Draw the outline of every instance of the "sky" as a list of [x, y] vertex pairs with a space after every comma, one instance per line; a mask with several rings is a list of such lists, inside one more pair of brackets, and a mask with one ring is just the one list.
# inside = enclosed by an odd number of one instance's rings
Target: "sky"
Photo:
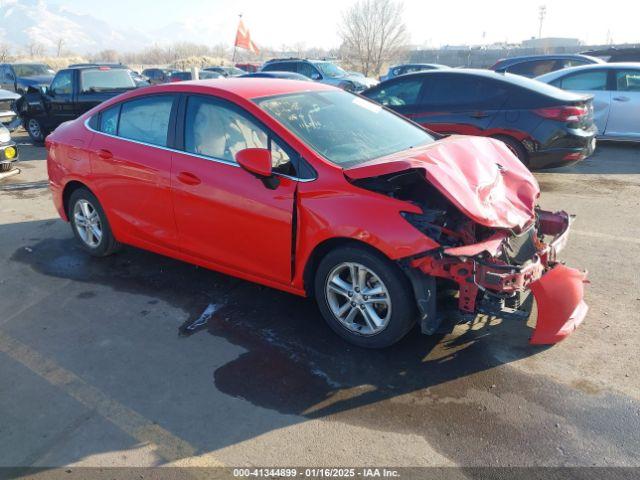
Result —
[[[499, 0], [455, 0], [451, 1], [415, 0], [404, 0], [404, 18], [410, 34], [411, 44], [437, 47], [442, 45], [481, 44], [506, 41], [516, 43], [538, 35], [538, 7], [544, 3], [547, 11], [542, 30], [543, 36], [577, 37], [589, 44], [605, 43], [609, 37], [616, 43], [640, 42], [640, 0]], [[303, 44], [307, 47], [335, 47], [339, 45], [338, 25], [343, 11], [356, 0], [170, 0], [51, 0], [51, 2], [68, 7], [76, 12], [90, 14], [122, 28], [135, 28], [147, 32], [156, 32], [163, 27], [177, 21], [195, 25], [210, 25], [216, 33], [212, 38], [228, 39], [230, 45], [233, 40], [239, 12], [243, 14], [245, 23], [257, 44], [276, 48], [286, 45]]]

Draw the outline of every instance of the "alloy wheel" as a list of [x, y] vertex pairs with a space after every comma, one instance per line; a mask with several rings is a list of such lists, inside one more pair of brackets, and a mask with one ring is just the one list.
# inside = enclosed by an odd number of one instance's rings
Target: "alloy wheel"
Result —
[[28, 130], [32, 137], [36, 139], [42, 139], [42, 132], [41, 127], [38, 121], [34, 119], [29, 119], [27, 125]]
[[325, 293], [328, 304], [335, 318], [348, 330], [361, 335], [368, 336], [376, 335], [386, 328], [390, 320], [392, 307], [389, 293], [385, 285], [375, 272], [359, 263], [347, 262], [340, 264], [333, 268], [327, 277], [325, 288]]
[[73, 213], [74, 219], [74, 224], [77, 232], [83, 242], [88, 246], [92, 248], [98, 247], [102, 239], [103, 235], [101, 220], [98, 212], [92, 204], [85, 199], [80, 199], [75, 204]]

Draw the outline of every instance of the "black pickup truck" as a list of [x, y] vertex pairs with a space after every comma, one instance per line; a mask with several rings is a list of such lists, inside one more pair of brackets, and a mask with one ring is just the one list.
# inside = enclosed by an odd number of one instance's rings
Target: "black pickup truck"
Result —
[[39, 143], [43, 142], [46, 135], [63, 122], [74, 119], [100, 103], [125, 91], [138, 88], [128, 69], [103, 66], [84, 66], [60, 70], [53, 79], [49, 87], [30, 88], [24, 96], [16, 101], [16, 108], [25, 128], [33, 141]]

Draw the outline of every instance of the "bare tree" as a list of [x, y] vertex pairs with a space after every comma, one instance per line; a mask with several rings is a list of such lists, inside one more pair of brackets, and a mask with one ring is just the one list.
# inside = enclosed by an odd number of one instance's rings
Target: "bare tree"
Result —
[[4, 63], [5, 62], [7, 61], [11, 54], [11, 47], [9, 44], [2, 42], [4, 43], [0, 43], [0, 62]]
[[63, 47], [65, 43], [65, 42], [64, 38], [61, 37], [57, 39], [56, 45], [57, 57], [60, 57], [62, 52]]
[[402, 19], [403, 5], [392, 0], [359, 0], [344, 13], [339, 32], [343, 42], [343, 48], [359, 70], [365, 75], [378, 73], [384, 63], [400, 55], [404, 47], [408, 42], [408, 36], [405, 24]]
[[45, 48], [43, 44], [38, 42], [33, 41], [35, 42], [30, 42], [26, 47], [29, 57], [33, 58], [36, 57], [41, 56], [44, 54]]

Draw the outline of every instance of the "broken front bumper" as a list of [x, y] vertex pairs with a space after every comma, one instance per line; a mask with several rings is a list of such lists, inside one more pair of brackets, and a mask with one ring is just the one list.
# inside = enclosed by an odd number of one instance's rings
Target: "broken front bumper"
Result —
[[538, 211], [539, 232], [552, 238], [549, 242], [543, 242], [535, 235], [532, 240], [535, 244], [536, 254], [522, 265], [511, 265], [498, 259], [508, 235], [501, 232], [478, 244], [446, 249], [436, 255], [426, 255], [413, 260], [410, 265], [428, 275], [455, 281], [459, 287], [458, 308], [464, 313], [477, 314], [479, 301], [484, 294], [500, 301], [529, 290], [534, 294], [538, 308], [538, 316], [531, 344], [551, 344], [562, 340], [580, 324], [589, 310], [583, 299], [583, 285], [586, 281], [586, 274], [557, 263], [557, 255], [566, 245], [571, 222], [570, 216], [565, 212], [554, 212]]

